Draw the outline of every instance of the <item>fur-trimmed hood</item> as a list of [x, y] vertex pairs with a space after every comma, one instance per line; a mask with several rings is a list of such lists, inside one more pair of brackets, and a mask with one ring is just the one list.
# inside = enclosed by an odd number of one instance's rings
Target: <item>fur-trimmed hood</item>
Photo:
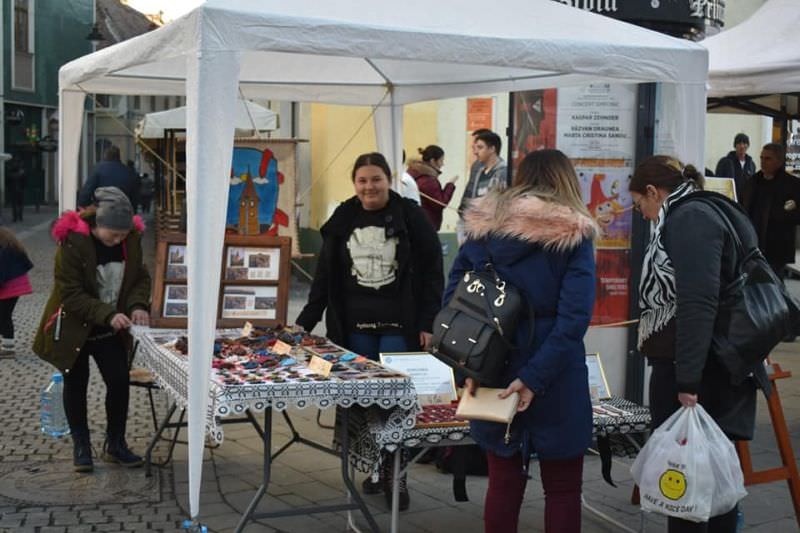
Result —
[[409, 161], [407, 171], [409, 175], [416, 179], [422, 176], [430, 176], [435, 178], [442, 172], [430, 164], [424, 161], [417, 159], [413, 159]]
[[544, 200], [533, 195], [518, 196], [510, 200], [508, 205], [498, 207], [505, 197], [505, 193], [492, 193], [472, 201], [464, 214], [466, 236], [471, 239], [482, 239], [490, 236], [514, 238], [533, 244], [538, 244], [549, 250], [564, 251], [575, 248], [586, 238], [594, 239], [600, 233], [596, 223], [589, 217], [569, 207]]
[[[90, 234], [92, 224], [94, 223], [95, 212], [91, 209], [85, 209], [81, 211], [65, 211], [53, 225], [51, 231], [51, 235], [56, 242], [64, 242], [70, 233], [76, 233], [87, 236]], [[133, 216], [133, 226], [132, 231], [143, 233], [145, 229], [145, 224], [139, 215]]]

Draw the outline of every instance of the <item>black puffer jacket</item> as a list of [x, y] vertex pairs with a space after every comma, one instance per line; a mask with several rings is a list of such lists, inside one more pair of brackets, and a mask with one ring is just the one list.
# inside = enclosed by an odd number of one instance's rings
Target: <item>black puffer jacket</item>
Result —
[[711, 198], [725, 211], [735, 228], [745, 250], [750, 249], [758, 244], [755, 232], [747, 216], [739, 206], [722, 195], [710, 192], [697, 192], [689, 195], [675, 203], [670, 210], [663, 229], [664, 245], [674, 267], [677, 298], [675, 341], [675, 372], [678, 391], [698, 394], [699, 400], [727, 435], [747, 439], [752, 438], [755, 422], [756, 387], [769, 391], [769, 383], [763, 367], [741, 385], [732, 385], [730, 374], [710, 351], [711, 341], [717, 314], [720, 290], [734, 280], [739, 255], [736, 246], [723, 221], [711, 207], [693, 199], [701, 195]]
[[[404, 327], [403, 333], [411, 350], [419, 349], [419, 331], [432, 332], [433, 319], [440, 309], [444, 281], [441, 244], [436, 233], [420, 207], [414, 202], [390, 190], [389, 210], [390, 216], [386, 217], [387, 233], [399, 236], [397, 252], [398, 272], [400, 283], [397, 305], [401, 310]], [[295, 321], [310, 332], [320, 320], [326, 308], [326, 336], [336, 343], [345, 344], [348, 333], [344, 326], [344, 306], [342, 291], [351, 265], [342, 263], [340, 251], [344, 246], [353, 228], [353, 222], [361, 207], [358, 198], [354, 196], [340, 205], [321, 229], [323, 241], [315, 276], [307, 303]]]
[[714, 176], [734, 178], [737, 194], [737, 198], [741, 199], [744, 187], [748, 179], [754, 175], [756, 171], [755, 163], [750, 155], [745, 155], [745, 164], [742, 166], [735, 151], [730, 151], [725, 157], [721, 158], [717, 164]]

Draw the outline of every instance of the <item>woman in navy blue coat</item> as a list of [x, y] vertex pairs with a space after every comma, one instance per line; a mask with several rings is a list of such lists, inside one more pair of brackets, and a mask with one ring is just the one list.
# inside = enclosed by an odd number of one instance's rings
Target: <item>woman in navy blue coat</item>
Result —
[[[545, 531], [567, 533], [580, 531], [582, 470], [583, 456], [592, 439], [592, 415], [583, 339], [592, 315], [595, 285], [595, 268], [593, 242], [597, 229], [582, 200], [576, 175], [569, 159], [558, 150], [541, 150], [528, 154], [521, 164], [510, 189], [491, 193], [473, 202], [464, 215], [468, 240], [461, 248], [452, 269], [444, 299], [448, 300], [459, 280], [468, 270], [481, 269], [486, 262], [491, 262], [501, 278], [521, 291], [535, 316], [524, 315], [520, 321], [504, 378], [505, 396], [515, 391], [520, 393], [520, 404], [512, 425], [509, 443], [504, 442], [505, 424], [473, 421], [470, 435], [486, 450], [489, 464], [489, 483], [484, 512], [485, 532], [517, 532], [518, 518], [526, 484], [528, 460], [533, 451], [538, 455], [545, 496]], [[471, 390], [480, 385], [467, 378], [467, 388]]]

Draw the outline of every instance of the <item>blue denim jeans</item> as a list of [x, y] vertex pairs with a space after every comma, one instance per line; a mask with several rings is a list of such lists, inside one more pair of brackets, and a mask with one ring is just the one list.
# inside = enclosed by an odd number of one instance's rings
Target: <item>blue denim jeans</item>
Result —
[[403, 352], [408, 351], [407, 343], [405, 337], [401, 335], [386, 335], [363, 333], [354, 333], [352, 332], [348, 334], [348, 341], [347, 348], [353, 352], [366, 357], [376, 362], [380, 353], [397, 352]]

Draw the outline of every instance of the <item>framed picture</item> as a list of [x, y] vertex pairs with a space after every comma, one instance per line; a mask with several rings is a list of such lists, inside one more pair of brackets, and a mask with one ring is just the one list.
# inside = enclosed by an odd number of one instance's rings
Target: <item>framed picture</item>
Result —
[[379, 356], [381, 364], [392, 369], [409, 375], [415, 387], [421, 405], [435, 405], [448, 404], [457, 399], [457, 395], [453, 370], [429, 353], [425, 352], [398, 352], [394, 353], [380, 353]]
[[[247, 236], [228, 234], [225, 239], [221, 261], [221, 274], [217, 315], [217, 327], [241, 327], [248, 320], [255, 325], [272, 326], [286, 323], [288, 312], [288, 291], [291, 245], [290, 238], [264, 235]], [[189, 299], [187, 281], [186, 243], [184, 234], [166, 233], [160, 235], [157, 248], [151, 316], [151, 323], [154, 327], [185, 328], [188, 315]]]
[[590, 394], [593, 403], [597, 403], [601, 400], [611, 399], [611, 392], [607, 382], [599, 353], [586, 354], [586, 362], [588, 370], [588, 375]]

